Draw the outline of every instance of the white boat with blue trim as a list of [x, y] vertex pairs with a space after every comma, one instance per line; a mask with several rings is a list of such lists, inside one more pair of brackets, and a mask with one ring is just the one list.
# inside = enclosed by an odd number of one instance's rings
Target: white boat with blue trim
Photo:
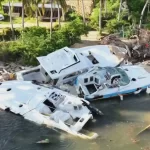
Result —
[[119, 96], [123, 101], [123, 95], [130, 94], [132, 93], [137, 94], [144, 90], [146, 90], [150, 85], [150, 73], [145, 70], [142, 66], [137, 65], [133, 66], [130, 66], [126, 65], [128, 66], [114, 67], [97, 67], [91, 68], [88, 72], [81, 75], [77, 77], [75, 84], [77, 93], [80, 97], [84, 97], [87, 100], [91, 101], [97, 99], [103, 99], [108, 98], [115, 97]]
[[[87, 135], [82, 132], [82, 129], [87, 122], [92, 119], [93, 119], [92, 109], [94, 109], [95, 108], [91, 107], [89, 102], [81, 98], [79, 98], [68, 93], [60, 90], [56, 88], [48, 88], [31, 83], [33, 82], [27, 81], [6, 81], [8, 82], [4, 82], [0, 83], [0, 108], [4, 110], [10, 111], [16, 114], [18, 114], [22, 116], [26, 119], [41, 125], [45, 125], [50, 128], [56, 128], [64, 131], [76, 136], [87, 139], [92, 139], [97, 137], [97, 133], [89, 132], [92, 133]], [[101, 113], [100, 111], [96, 109], [97, 113]]]

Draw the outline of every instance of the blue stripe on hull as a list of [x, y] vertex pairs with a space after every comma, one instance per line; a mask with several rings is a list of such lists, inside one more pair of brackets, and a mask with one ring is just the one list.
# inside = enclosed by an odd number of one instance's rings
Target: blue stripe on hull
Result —
[[[98, 97], [96, 99], [96, 97], [92, 99], [87, 98], [88, 101], [92, 101], [98, 99], [104, 99], [113, 97], [117, 97], [118, 95], [131, 94], [135, 92], [136, 90], [137, 92], [137, 88], [135, 89], [129, 90], [120, 92], [114, 93], [103, 95], [103, 97], [102, 98]], [[150, 83], [149, 85], [141, 87], [139, 87], [143, 90], [142, 91], [146, 89], [148, 89], [146, 88], [150, 86]]]

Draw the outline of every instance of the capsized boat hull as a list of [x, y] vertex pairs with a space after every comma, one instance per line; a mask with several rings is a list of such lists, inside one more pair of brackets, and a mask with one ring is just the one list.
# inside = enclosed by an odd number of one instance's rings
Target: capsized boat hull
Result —
[[[41, 86], [35, 85], [28, 81], [29, 82], [23, 81], [8, 81], [0, 84], [0, 108], [4, 110], [8, 110], [14, 113], [14, 114], [18, 114], [22, 116], [25, 119], [40, 125], [44, 125], [48, 127], [49, 128], [56, 128], [64, 131], [75, 136], [77, 136], [86, 139], [92, 139], [98, 137], [97, 133], [93, 133], [92, 136], [90, 136], [80, 133], [80, 131], [85, 124], [91, 119], [93, 118], [93, 117], [88, 108], [84, 106], [79, 111], [71, 112], [74, 110], [68, 111], [71, 109], [70, 105], [66, 105], [69, 104], [81, 104], [80, 99], [58, 89], [52, 88], [46, 88]], [[53, 112], [49, 114], [47, 113], [41, 113], [41, 111], [40, 110], [44, 103], [48, 98], [52, 98], [54, 94], [54, 96], [55, 96], [53, 100], [58, 103], [58, 107], [56, 107], [56, 111]], [[62, 116], [64, 114], [75, 116], [79, 116], [78, 115], [79, 112], [80, 116], [79, 120], [75, 122], [75, 124], [68, 126], [64, 120], [58, 116], [54, 116], [55, 112], [61, 112]], [[59, 92], [63, 95], [59, 95], [58, 99], [56, 99], [56, 94], [59, 94]], [[63, 108], [68, 112], [63, 111], [62, 106], [67, 106]], [[61, 116], [60, 113], [57, 115]], [[74, 99], [76, 103], [74, 103]], [[55, 120], [58, 119], [58, 121]], [[64, 95], [64, 100], [63, 98]], [[52, 93], [52, 97], [51, 96]]]

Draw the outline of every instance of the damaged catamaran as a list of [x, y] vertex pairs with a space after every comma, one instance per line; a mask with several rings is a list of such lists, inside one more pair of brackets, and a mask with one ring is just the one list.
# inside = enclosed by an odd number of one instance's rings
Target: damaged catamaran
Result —
[[123, 66], [119, 67], [106, 67], [100, 68], [102, 67], [96, 67], [89, 70], [88, 72], [77, 77], [75, 84], [77, 92], [80, 97], [84, 97], [85, 99], [90, 101], [98, 99], [102, 99], [120, 96], [121, 100], [123, 99], [123, 95], [130, 94], [132, 93], [137, 94], [144, 90], [146, 90], [150, 85], [150, 73], [147, 72], [143, 67], [139, 66]]
[[[69, 94], [65, 92], [55, 88], [48, 88], [31, 83], [33, 82], [27, 81], [8, 81], [6, 82], [0, 83], [0, 108], [4, 110], [8, 110], [16, 114], [19, 114], [28, 120], [36, 123], [42, 125], [44, 124], [48, 127], [52, 127], [60, 129], [69, 133], [76, 136], [87, 139], [92, 139], [97, 137], [97, 134], [95, 133], [88, 135], [82, 133], [82, 129], [87, 122], [91, 119], [93, 118], [92, 112], [88, 109], [92, 108], [89, 103], [85, 100]], [[96, 108], [97, 114], [102, 114], [100, 110], [99, 112]]]
[[56, 85], [58, 86], [64, 83], [66, 83], [72, 81], [79, 75], [83, 73], [88, 71], [88, 69], [94, 66], [98, 66], [103, 67], [110, 66], [114, 67], [126, 63], [125, 59], [127, 54], [127, 50], [125, 49], [114, 46], [102, 45], [95, 45], [97, 46], [92, 46], [76, 49], [71, 49], [67, 47], [65, 47], [61, 49], [49, 54], [46, 56], [37, 57], [38, 62], [39, 61], [40, 65], [36, 67], [16, 73], [17, 75], [17, 80], [33, 81], [33, 80], [40, 83], [49, 83], [52, 85]]

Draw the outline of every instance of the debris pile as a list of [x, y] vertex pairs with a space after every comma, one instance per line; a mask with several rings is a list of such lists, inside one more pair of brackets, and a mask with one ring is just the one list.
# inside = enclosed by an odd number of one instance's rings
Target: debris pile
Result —
[[122, 39], [116, 34], [111, 34], [101, 39], [101, 44], [105, 44], [114, 45], [119, 47], [128, 48], [128, 51], [129, 49], [131, 55], [128, 55], [132, 58], [128, 60], [134, 63], [141, 62], [142, 62], [150, 58], [150, 31], [148, 30], [141, 29], [139, 32], [139, 36], [135, 35], [131, 37], [129, 38], [131, 39]]
[[0, 62], [0, 82], [11, 80], [12, 80], [16, 79], [15, 72], [21, 71], [22, 70], [27, 69], [30, 67], [25, 67], [18, 64], [12, 63], [8, 63]]

